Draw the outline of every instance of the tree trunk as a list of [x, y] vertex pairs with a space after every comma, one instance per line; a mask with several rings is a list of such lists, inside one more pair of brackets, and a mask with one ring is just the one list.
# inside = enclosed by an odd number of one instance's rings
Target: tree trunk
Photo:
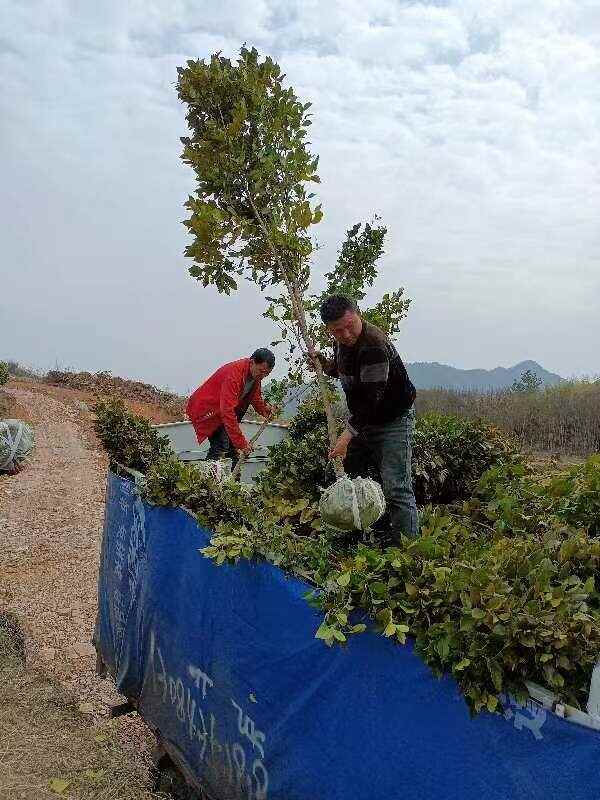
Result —
[[[254, 436], [250, 439], [249, 444], [251, 448], [254, 444], [262, 434], [266, 427], [269, 423], [271, 419], [265, 419], [261, 424], [258, 430]], [[241, 469], [247, 457], [246, 454], [242, 453], [237, 463], [232, 472], [232, 477], [235, 478], [241, 471]]]
[[[292, 311], [300, 330], [301, 336], [304, 342], [315, 369], [319, 388], [325, 408], [330, 448], [333, 447], [337, 439], [337, 435], [332, 406], [328, 396], [326, 383], [321, 363], [317, 357], [315, 345], [309, 333], [299, 289], [295, 280], [289, 276], [284, 265], [269, 236], [268, 231], [256, 206], [247, 185], [247, 195], [257, 220], [262, 230], [271, 253], [278, 266], [284, 281], [292, 306]], [[334, 459], [333, 466], [337, 478], [345, 474], [341, 459]]]

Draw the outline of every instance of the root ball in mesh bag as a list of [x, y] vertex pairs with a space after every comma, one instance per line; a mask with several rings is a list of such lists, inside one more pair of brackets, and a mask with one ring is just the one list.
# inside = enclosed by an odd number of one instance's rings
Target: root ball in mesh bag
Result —
[[331, 486], [324, 490], [319, 503], [319, 509], [322, 519], [329, 525], [340, 530], [348, 531], [357, 530], [367, 530], [378, 520], [382, 517], [386, 506], [382, 488], [378, 483], [370, 479], [360, 477], [352, 479], [347, 476], [342, 476]]

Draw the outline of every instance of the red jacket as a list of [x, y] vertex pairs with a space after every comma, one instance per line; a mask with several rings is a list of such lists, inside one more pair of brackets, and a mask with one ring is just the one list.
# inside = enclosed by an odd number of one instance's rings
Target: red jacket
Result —
[[233, 446], [239, 450], [244, 449], [248, 443], [242, 432], [238, 421], [237, 412], [246, 410], [250, 404], [260, 414], [265, 417], [270, 415], [271, 409], [264, 401], [261, 394], [260, 379], [256, 379], [254, 386], [250, 394], [240, 404], [240, 399], [246, 380], [250, 375], [250, 358], [245, 358], [223, 365], [198, 388], [193, 393], [187, 403], [186, 412], [195, 429], [199, 444], [213, 433], [223, 424]]

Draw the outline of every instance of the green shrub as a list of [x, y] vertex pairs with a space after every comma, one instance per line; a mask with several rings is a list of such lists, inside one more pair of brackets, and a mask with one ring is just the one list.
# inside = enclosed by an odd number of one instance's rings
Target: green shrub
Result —
[[320, 489], [335, 479], [333, 469], [327, 457], [328, 449], [327, 427], [325, 414], [318, 399], [313, 397], [300, 405], [297, 413], [290, 425], [288, 437], [270, 448], [266, 468], [258, 477], [257, 482], [263, 494], [267, 496], [276, 495], [294, 501], [306, 497], [311, 501], [319, 501]]
[[508, 531], [533, 535], [540, 531], [540, 526], [563, 525], [585, 529], [593, 536], [600, 536], [600, 454], [591, 457], [583, 464], [552, 474], [540, 474], [524, 463], [500, 464], [486, 472], [479, 481], [474, 499], [468, 504], [468, 510], [471, 514], [487, 520], [499, 534]]
[[204, 472], [193, 463], [180, 462], [172, 453], [169, 457], [160, 459], [154, 462], [147, 473], [143, 491], [146, 498], [155, 505], [184, 506], [192, 511], [202, 526], [214, 530], [219, 523], [245, 524], [254, 514], [261, 515], [260, 500], [255, 488], [233, 481], [219, 481]]
[[[202, 552], [220, 564], [227, 560], [263, 558], [315, 583], [327, 575], [333, 555], [332, 539], [320, 531], [322, 526], [316, 524], [317, 510], [310, 508], [307, 500], [294, 509], [287, 503], [276, 498], [265, 498], [257, 488], [233, 481], [220, 482], [194, 465], [180, 462], [173, 457], [154, 462], [147, 474], [142, 491], [145, 500], [160, 506], [183, 506], [193, 513], [199, 524], [213, 533], [210, 546]], [[302, 531], [311, 533], [311, 537], [299, 535]], [[298, 515], [306, 517], [296, 519], [296, 526], [291, 520]]]
[[481, 420], [470, 420], [448, 415], [430, 413], [417, 417], [413, 446], [413, 481], [418, 505], [451, 503], [469, 496], [476, 481], [494, 464], [513, 459], [515, 452], [509, 440], [496, 429]]
[[[431, 417], [421, 422], [420, 459], [427, 459], [437, 449], [439, 460], [432, 470], [470, 469], [468, 479], [442, 491], [464, 492], [480, 468], [491, 459], [500, 460], [477, 481], [475, 497], [464, 503], [460, 514], [457, 507], [423, 508], [420, 534], [416, 539], [403, 538], [399, 546], [384, 549], [334, 536], [320, 525], [311, 497], [285, 497], [267, 492], [286, 462], [271, 461], [267, 477], [255, 488], [231, 482], [219, 483], [192, 464], [183, 464], [170, 454], [150, 426], [113, 401], [98, 411], [102, 439], [116, 462], [148, 467], [143, 496], [151, 503], [187, 507], [214, 536], [202, 553], [219, 564], [245, 559], [266, 559], [320, 587], [311, 600], [325, 615], [316, 635], [327, 644], [341, 643], [366, 629], [365, 618], [372, 619], [383, 635], [400, 643], [413, 636], [418, 653], [437, 675], [449, 673], [456, 679], [472, 711], [498, 710], [502, 693], [526, 694], [526, 681], [535, 681], [552, 689], [559, 698], [575, 706], [584, 706], [600, 643], [600, 598], [594, 583], [600, 564], [600, 541], [590, 535], [597, 531], [600, 470], [600, 456], [561, 474], [540, 475], [512, 457], [511, 449], [484, 426]], [[307, 405], [292, 426], [289, 451], [277, 445], [273, 450], [276, 457], [289, 452], [299, 466], [286, 490], [314, 494], [305, 477], [327, 467], [301, 448], [307, 437], [323, 435], [320, 411]], [[471, 462], [461, 448], [470, 446], [475, 451]], [[447, 479], [441, 475], [433, 486], [443, 487]]]
[[351, 612], [359, 609], [375, 619], [383, 635], [403, 643], [407, 635], [415, 637], [417, 650], [437, 675], [448, 671], [455, 677], [473, 711], [497, 709], [498, 695], [507, 691], [523, 696], [528, 679], [546, 685], [575, 707], [585, 705], [591, 672], [596, 662], [600, 645], [600, 617], [594, 580], [600, 561], [600, 543], [581, 531], [557, 528], [545, 529], [539, 537], [501, 538], [486, 535], [467, 520], [457, 520], [442, 511], [428, 511], [423, 515], [421, 537], [382, 552], [363, 545], [330, 576], [317, 602], [326, 615], [317, 635], [330, 644], [356, 632]]
[[0, 360], [0, 386], [5, 385], [8, 381], [10, 376], [8, 363]]
[[94, 426], [99, 439], [109, 454], [112, 465], [117, 464], [144, 472], [155, 462], [173, 453], [166, 437], [159, 435], [147, 420], [134, 414], [128, 410], [122, 400], [113, 398], [100, 401], [94, 405], [93, 410], [96, 416]]
[[[481, 421], [474, 421], [432, 413], [417, 418], [413, 447], [412, 469], [414, 487], [418, 505], [448, 503], [468, 497], [474, 484], [486, 470], [496, 463], [514, 459], [514, 449], [508, 439], [496, 429]], [[257, 480], [266, 494], [280, 494], [289, 499], [306, 497], [316, 501], [320, 495], [320, 488], [329, 484], [335, 477], [327, 458], [328, 444], [325, 416], [316, 400], [312, 399], [301, 406], [290, 427], [289, 438], [271, 447], [266, 468]]]

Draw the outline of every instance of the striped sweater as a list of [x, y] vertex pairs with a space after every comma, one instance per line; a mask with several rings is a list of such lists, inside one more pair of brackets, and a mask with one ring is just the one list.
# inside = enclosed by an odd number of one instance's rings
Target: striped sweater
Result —
[[331, 377], [339, 379], [344, 390], [350, 415], [347, 426], [352, 435], [357, 435], [369, 425], [383, 425], [396, 419], [413, 405], [416, 395], [416, 390], [409, 378], [404, 365], [392, 342], [381, 329], [363, 320], [363, 327], [357, 342], [351, 347], [335, 343], [334, 359], [323, 364], [325, 373]]

